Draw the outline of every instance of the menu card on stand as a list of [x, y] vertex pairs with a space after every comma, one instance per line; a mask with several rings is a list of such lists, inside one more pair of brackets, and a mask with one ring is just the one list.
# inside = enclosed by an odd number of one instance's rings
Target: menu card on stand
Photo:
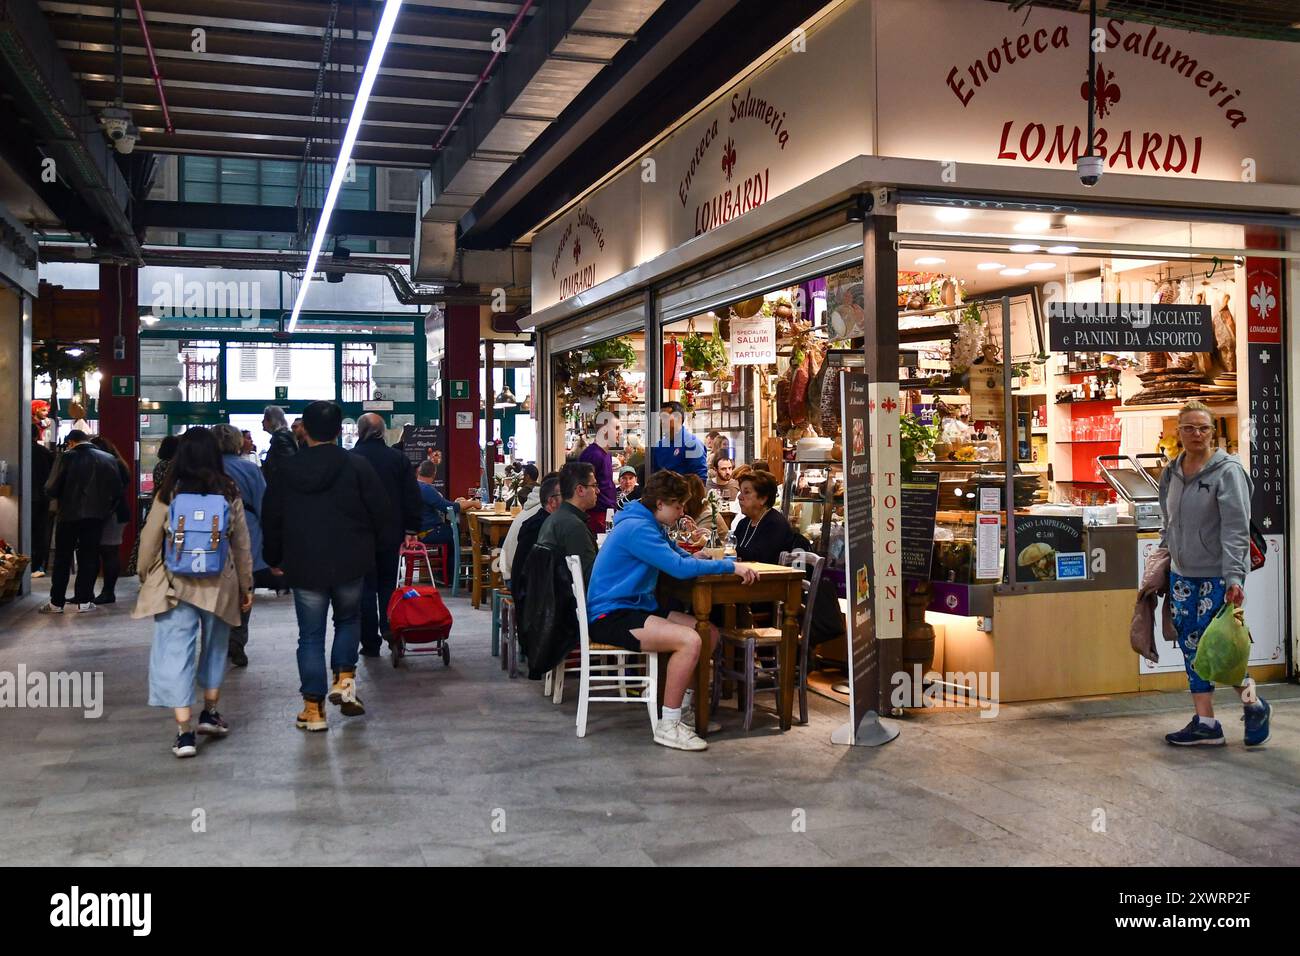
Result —
[[938, 502], [939, 476], [938, 472], [917, 471], [901, 481], [902, 538], [902, 572], [904, 579], [928, 581], [930, 576]]
[[[433, 460], [436, 452], [438, 458], [445, 458], [445, 451], [443, 440], [443, 427], [440, 423], [430, 425], [407, 425], [404, 429], [402, 439], [404, 453], [416, 469], [425, 460]], [[441, 493], [446, 494], [445, 481], [446, 471], [443, 463], [438, 463], [434, 485]]]

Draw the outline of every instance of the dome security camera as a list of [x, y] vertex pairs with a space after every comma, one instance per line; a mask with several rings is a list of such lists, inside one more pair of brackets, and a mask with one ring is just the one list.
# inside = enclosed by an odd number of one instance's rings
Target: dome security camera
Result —
[[1077, 174], [1081, 183], [1086, 187], [1093, 187], [1099, 182], [1103, 174], [1103, 157], [1094, 155], [1086, 155], [1079, 157], [1077, 163]]
[[129, 111], [120, 107], [111, 107], [103, 110], [100, 116], [100, 122], [104, 132], [117, 151], [123, 154], [128, 154], [132, 152], [135, 144], [139, 137], [139, 132], [133, 123]]

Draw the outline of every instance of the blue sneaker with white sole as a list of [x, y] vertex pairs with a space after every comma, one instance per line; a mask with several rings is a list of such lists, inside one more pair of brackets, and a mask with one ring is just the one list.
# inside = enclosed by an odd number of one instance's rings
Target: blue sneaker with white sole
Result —
[[1221, 724], [1212, 728], [1201, 722], [1199, 716], [1194, 716], [1189, 724], [1181, 730], [1173, 733], [1167, 734], [1165, 738], [1168, 744], [1179, 746], [1204, 745], [1221, 745], [1226, 743]]
[[1242, 719], [1245, 723], [1244, 744], [1249, 747], [1263, 745], [1271, 736], [1270, 728], [1271, 706], [1265, 701], [1261, 699], [1256, 703], [1245, 707]]

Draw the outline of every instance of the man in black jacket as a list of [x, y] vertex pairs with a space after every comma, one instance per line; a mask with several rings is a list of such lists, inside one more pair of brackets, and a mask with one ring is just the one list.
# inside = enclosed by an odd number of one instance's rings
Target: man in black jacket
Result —
[[310, 403], [303, 415], [308, 447], [285, 461], [269, 486], [263, 502], [263, 554], [269, 565], [281, 568], [293, 593], [299, 632], [297, 660], [305, 709], [297, 716], [296, 727], [314, 732], [328, 729], [323, 704], [328, 689], [324, 656], [326, 620], [332, 606], [334, 622], [334, 637], [330, 657], [335, 679], [327, 694], [347, 717], [365, 713], [356, 691], [360, 606], [365, 575], [373, 571], [377, 541], [388, 531], [391, 518], [384, 489], [374, 470], [363, 457], [349, 453], [334, 443], [341, 431], [342, 410], [332, 402], [321, 401]]
[[351, 452], [367, 460], [375, 471], [384, 490], [389, 509], [390, 521], [377, 541], [374, 571], [366, 575], [362, 593], [360, 642], [361, 654], [370, 657], [379, 657], [382, 641], [389, 629], [386, 607], [397, 580], [399, 546], [417, 544], [422, 514], [422, 499], [411, 463], [403, 453], [384, 444], [385, 426], [382, 417], [374, 413], [365, 413], [357, 421], [358, 441]]
[[293, 433], [289, 428], [283, 409], [274, 405], [265, 406], [262, 428], [271, 435], [270, 445], [262, 465], [263, 474], [268, 484], [272, 482], [283, 463], [294, 455], [300, 449]]
[[49, 500], [46, 495], [45, 486], [51, 475], [54, 462], [54, 454], [40, 441], [40, 427], [33, 422], [31, 429], [32, 475], [30, 500], [32, 539], [32, 578], [45, 576], [50, 541]]
[[511, 565], [510, 590], [516, 606], [517, 619], [522, 619], [526, 588], [524, 569], [529, 554], [535, 545], [543, 523], [562, 503], [561, 479], [556, 475], [546, 477], [541, 483], [539, 493], [540, 504], [535, 513], [528, 517], [520, 527], [516, 542]]
[[38, 610], [45, 614], [62, 614], [74, 552], [78, 564], [73, 601], [82, 613], [99, 610], [93, 602], [95, 583], [99, 568], [99, 549], [105, 520], [114, 510], [125, 490], [116, 459], [91, 445], [88, 436], [80, 430], [72, 430], [67, 437], [67, 449], [58, 461], [45, 487], [46, 496], [58, 502], [58, 514], [55, 531], [55, 556], [49, 602]]

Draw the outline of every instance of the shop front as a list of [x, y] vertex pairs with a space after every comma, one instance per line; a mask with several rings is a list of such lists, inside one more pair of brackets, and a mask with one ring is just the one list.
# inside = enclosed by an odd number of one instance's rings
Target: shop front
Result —
[[[1218, 445], [1247, 463], [1254, 482], [1253, 516], [1267, 543], [1268, 561], [1248, 578], [1246, 616], [1255, 640], [1251, 671], [1260, 681], [1293, 675], [1290, 514], [1294, 480], [1285, 453], [1295, 392], [1286, 368], [1297, 310], [1291, 296], [1300, 164], [1277, 133], [1300, 76], [1294, 45], [1231, 40], [1104, 20], [1095, 145], [1106, 148], [1102, 182], [1086, 190], [1073, 172], [1088, 129], [1087, 17], [1032, 8], [1027, 16], [974, 0], [850, 0], [829, 6], [805, 28], [533, 234], [533, 327], [537, 334], [539, 456], [553, 467], [590, 439], [601, 412], [618, 412], [624, 424], [623, 459], [638, 467], [661, 435], [659, 408], [681, 402], [687, 430], [704, 441], [711, 477], [720, 458], [772, 472], [782, 485], [781, 509], [844, 579], [841, 370], [864, 369], [869, 377], [874, 619], [884, 699], [892, 674], [913, 670], [998, 675], [1003, 702], [1185, 686], [1180, 653], [1170, 646], [1143, 663], [1128, 646], [1129, 621], [1145, 556], [1160, 538], [1146, 479], [1177, 452], [1176, 410], [1192, 398], [1210, 407]], [[1150, 335], [1151, 309], [1140, 308], [1139, 338], [1100, 320], [1115, 305], [1158, 306], [1155, 327], [1179, 310], [1199, 339]], [[829, 694], [846, 648], [820, 647]], [[957, 680], [951, 690], [978, 696], [986, 685]]]
[[22, 593], [28, 588], [30, 559], [32, 555], [31, 492], [33, 453], [30, 379], [33, 301], [37, 289], [36, 266], [36, 245], [34, 236], [0, 207], [0, 606]]

